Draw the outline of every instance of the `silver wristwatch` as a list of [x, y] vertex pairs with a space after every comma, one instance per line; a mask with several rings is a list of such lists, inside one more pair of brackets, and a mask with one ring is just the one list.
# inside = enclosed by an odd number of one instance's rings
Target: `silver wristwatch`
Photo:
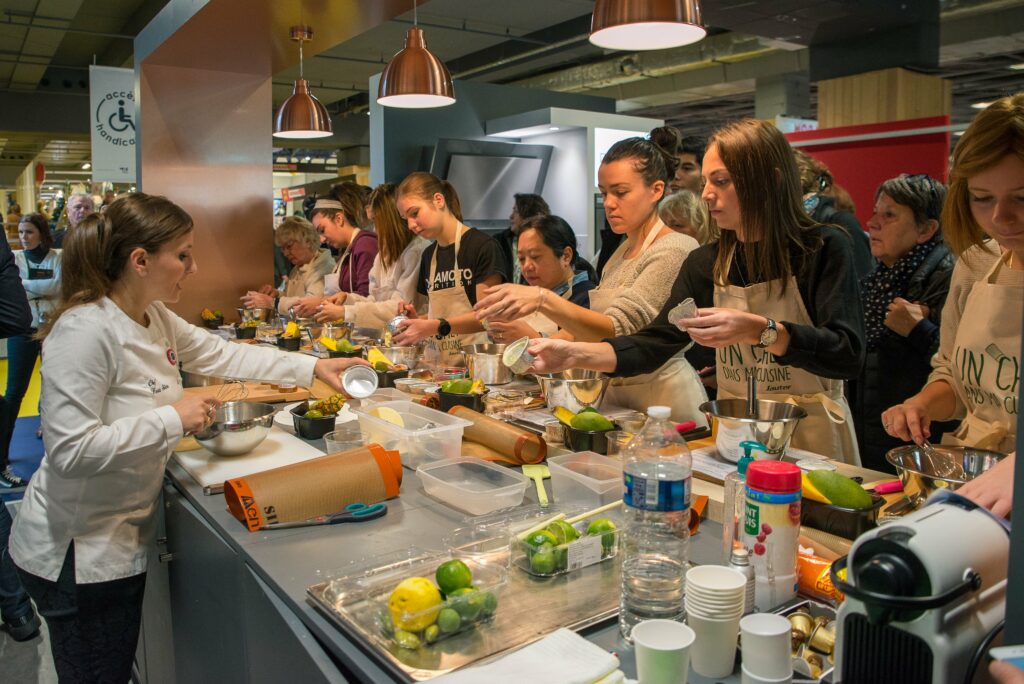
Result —
[[765, 348], [775, 343], [778, 338], [778, 331], [776, 322], [772, 319], [766, 317], [767, 323], [766, 327], [761, 331], [758, 344], [756, 345], [760, 348]]

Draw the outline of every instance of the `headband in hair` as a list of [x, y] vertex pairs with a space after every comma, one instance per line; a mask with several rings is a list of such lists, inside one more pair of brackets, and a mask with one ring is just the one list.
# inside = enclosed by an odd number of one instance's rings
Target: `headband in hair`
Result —
[[313, 209], [314, 212], [321, 209], [328, 209], [344, 211], [343, 205], [338, 201], [330, 199], [317, 199]]

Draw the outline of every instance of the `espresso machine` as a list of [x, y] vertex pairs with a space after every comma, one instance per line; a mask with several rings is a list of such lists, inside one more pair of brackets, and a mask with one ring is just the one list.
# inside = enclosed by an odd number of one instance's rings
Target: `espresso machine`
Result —
[[856, 540], [847, 558], [837, 560], [832, 569], [833, 585], [847, 596], [838, 612], [834, 680], [846, 684], [880, 684], [887, 681], [905, 684], [962, 684], [970, 668], [976, 665], [975, 653], [988, 646], [1004, 620], [1010, 538], [1008, 524], [967, 499], [947, 490], [935, 493], [921, 509], [896, 521], [865, 533]]

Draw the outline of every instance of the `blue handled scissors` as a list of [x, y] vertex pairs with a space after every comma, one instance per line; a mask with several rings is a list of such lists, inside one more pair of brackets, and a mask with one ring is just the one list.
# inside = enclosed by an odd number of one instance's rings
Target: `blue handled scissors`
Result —
[[260, 529], [281, 529], [307, 526], [330, 525], [349, 522], [363, 522], [382, 517], [387, 514], [387, 507], [385, 503], [378, 503], [368, 506], [362, 503], [352, 503], [341, 511], [325, 515], [316, 516], [302, 521], [275, 523], [265, 525]]

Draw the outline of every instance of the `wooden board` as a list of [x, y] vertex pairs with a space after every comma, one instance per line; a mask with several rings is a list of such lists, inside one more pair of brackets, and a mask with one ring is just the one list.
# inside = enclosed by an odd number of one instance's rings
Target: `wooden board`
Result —
[[[250, 402], [263, 403], [290, 402], [306, 400], [310, 395], [310, 391], [303, 388], [297, 388], [288, 392], [282, 392], [271, 387], [269, 383], [251, 382], [244, 383], [248, 393], [243, 400]], [[209, 385], [211, 386], [186, 388], [184, 391], [186, 395], [201, 396], [216, 396], [223, 390], [228, 400], [237, 400], [238, 389], [224, 389], [224, 385]]]

